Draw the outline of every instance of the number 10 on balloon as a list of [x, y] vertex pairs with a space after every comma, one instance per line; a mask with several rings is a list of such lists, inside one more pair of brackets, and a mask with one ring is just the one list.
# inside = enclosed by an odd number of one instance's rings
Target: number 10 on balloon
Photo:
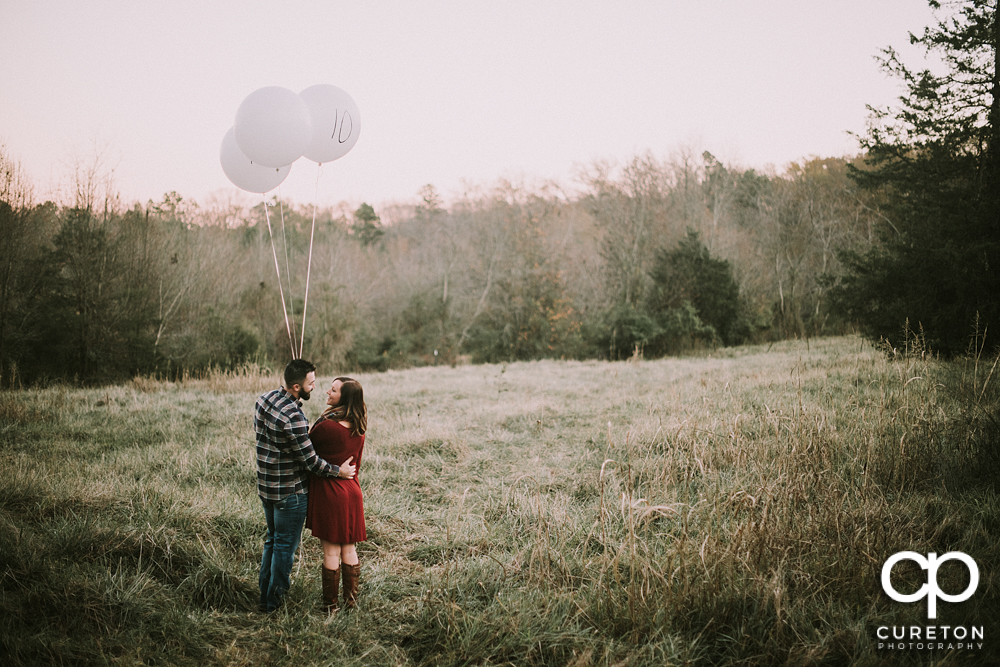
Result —
[[303, 156], [317, 163], [326, 163], [342, 157], [353, 148], [360, 134], [360, 115], [356, 104], [349, 94], [338, 87], [327, 84], [319, 84], [305, 89], [299, 94], [308, 107], [312, 121], [312, 139]]
[[[353, 120], [350, 114], [350, 110], [345, 109], [340, 116], [339, 129], [336, 123], [330, 138], [335, 139], [341, 144], [345, 143], [350, 140], [353, 134]], [[346, 128], [346, 137], [345, 135]]]

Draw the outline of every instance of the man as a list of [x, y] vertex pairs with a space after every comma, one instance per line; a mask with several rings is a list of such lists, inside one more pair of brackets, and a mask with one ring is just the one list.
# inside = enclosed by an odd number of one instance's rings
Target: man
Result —
[[301, 400], [308, 400], [315, 385], [315, 366], [306, 360], [295, 359], [288, 363], [284, 371], [282, 387], [261, 395], [256, 402], [254, 424], [256, 437], [258, 492], [263, 504], [267, 527], [267, 531], [259, 577], [261, 611], [272, 612], [279, 607], [290, 586], [290, 576], [307, 511], [308, 472], [327, 477], [353, 478], [356, 466], [350, 465], [351, 457], [339, 466], [330, 464], [317, 456], [308, 435], [309, 423], [301, 409]]

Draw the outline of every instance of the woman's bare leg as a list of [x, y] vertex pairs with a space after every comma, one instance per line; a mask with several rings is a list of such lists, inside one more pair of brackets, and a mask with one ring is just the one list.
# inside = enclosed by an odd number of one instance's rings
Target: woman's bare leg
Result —
[[[323, 562], [323, 566], [330, 570], [336, 570], [340, 568], [342, 550], [341, 545], [328, 542], [320, 539], [324, 555]], [[357, 556], [355, 552], [354, 558], [357, 563]]]
[[339, 549], [339, 556], [345, 564], [356, 565], [359, 563], [359, 558], [357, 553], [355, 544], [346, 544], [342, 545], [338, 545]]

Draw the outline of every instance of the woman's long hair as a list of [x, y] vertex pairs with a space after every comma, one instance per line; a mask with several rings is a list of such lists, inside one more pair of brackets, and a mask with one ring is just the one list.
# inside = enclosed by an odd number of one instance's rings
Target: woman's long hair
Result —
[[364, 434], [367, 429], [367, 409], [363, 396], [363, 390], [361, 384], [355, 379], [348, 377], [338, 377], [334, 379], [342, 382], [340, 402], [337, 406], [327, 408], [320, 417], [334, 420], [351, 422], [351, 433], [356, 436]]

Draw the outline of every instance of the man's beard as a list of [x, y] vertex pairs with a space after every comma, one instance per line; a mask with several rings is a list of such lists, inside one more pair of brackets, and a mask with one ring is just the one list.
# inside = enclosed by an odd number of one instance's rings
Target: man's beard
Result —
[[310, 399], [311, 394], [312, 393], [303, 389], [300, 389], [299, 395], [299, 399], [306, 401]]

